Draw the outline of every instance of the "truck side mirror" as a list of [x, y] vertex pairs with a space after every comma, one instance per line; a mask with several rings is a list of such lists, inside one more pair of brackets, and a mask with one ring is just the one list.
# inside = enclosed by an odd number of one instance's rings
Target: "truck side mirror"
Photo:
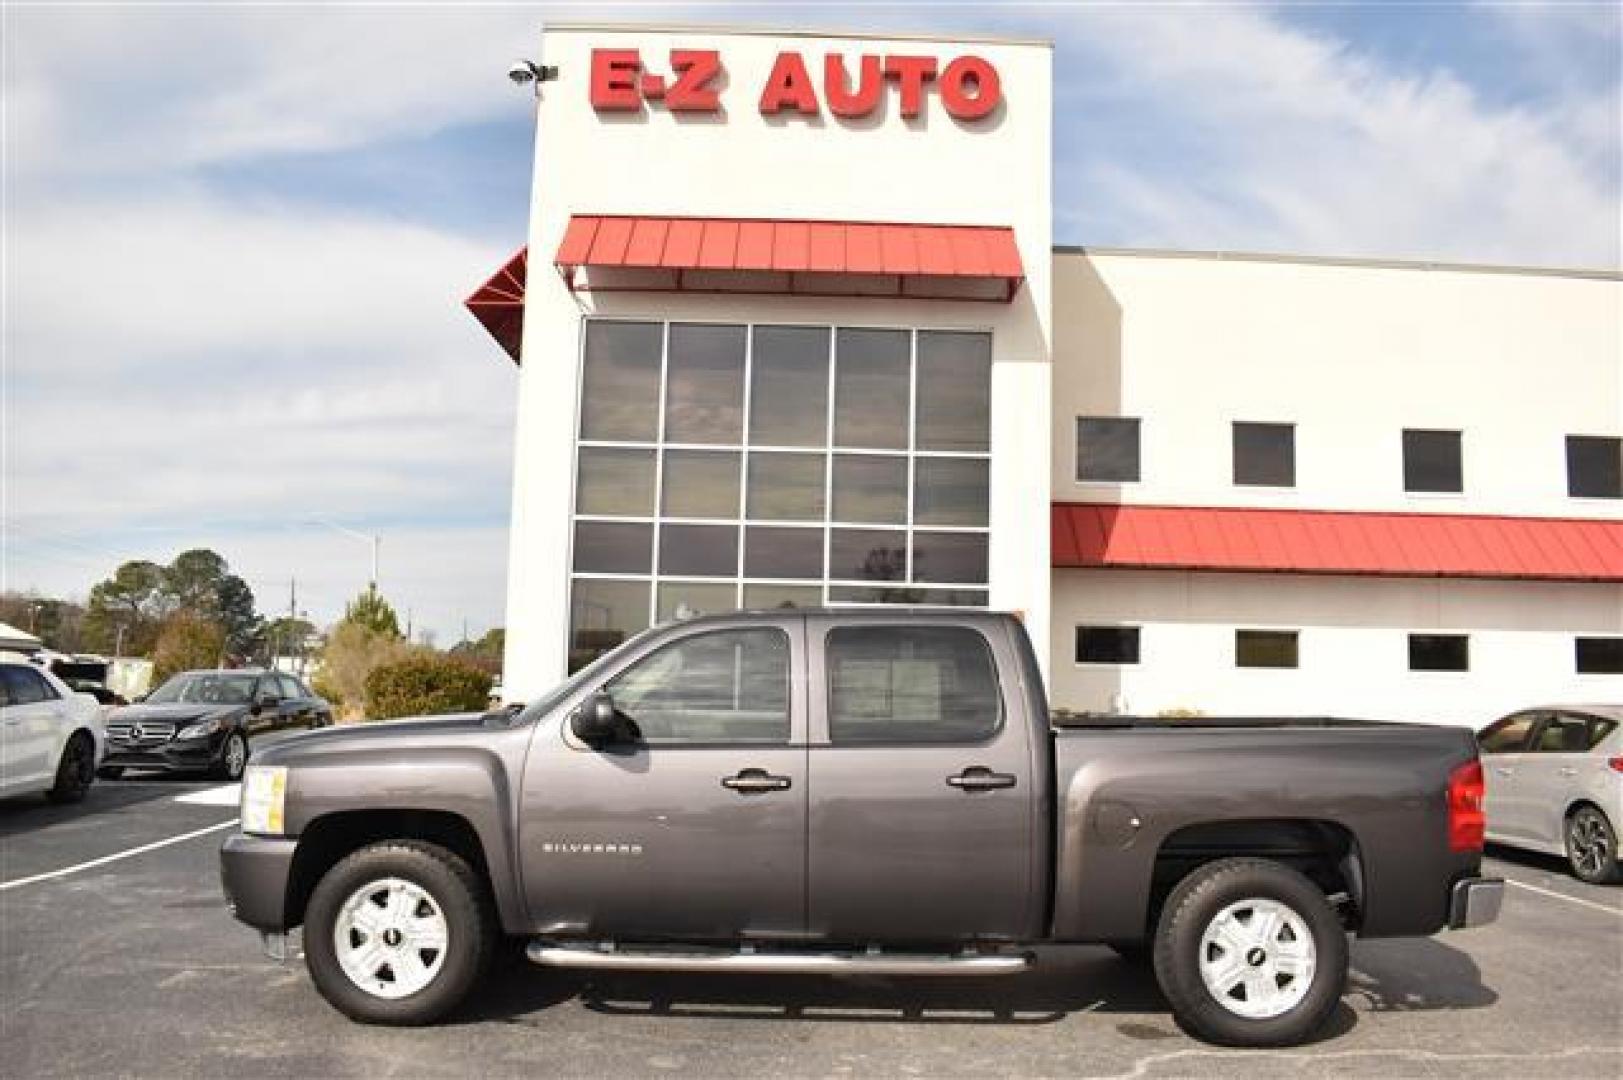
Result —
[[583, 742], [590, 746], [597, 747], [613, 743], [622, 735], [623, 726], [611, 695], [605, 692], [598, 692], [589, 697], [571, 716], [571, 731]]

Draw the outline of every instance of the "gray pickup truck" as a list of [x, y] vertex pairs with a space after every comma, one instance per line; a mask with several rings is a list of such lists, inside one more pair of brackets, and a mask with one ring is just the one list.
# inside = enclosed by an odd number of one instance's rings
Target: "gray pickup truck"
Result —
[[1051, 718], [1029, 640], [1016, 617], [978, 612], [782, 611], [699, 617], [637, 635], [522, 710], [331, 730], [298, 736], [256, 754], [244, 779], [241, 827], [221, 849], [223, 885], [237, 918], [265, 933], [274, 955], [297, 926], [315, 987], [352, 1019], [414, 1025], [441, 1018], [467, 994], [504, 935], [524, 939], [536, 964], [569, 969], [951, 976], [1015, 975], [1033, 964], [1033, 946], [1096, 943], [1150, 963], [1178, 1020], [1196, 1036], [1231, 1045], [1284, 1045], [1307, 1038], [1335, 1008], [1347, 978], [1348, 936], [1420, 936], [1495, 919], [1504, 883], [1480, 876], [1483, 782], [1473, 735], [1464, 729], [1323, 719]]

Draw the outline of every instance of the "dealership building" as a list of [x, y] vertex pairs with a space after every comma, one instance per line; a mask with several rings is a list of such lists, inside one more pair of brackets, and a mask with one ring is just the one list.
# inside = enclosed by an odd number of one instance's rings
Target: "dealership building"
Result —
[[1021, 613], [1057, 706], [1080, 711], [1351, 714], [1474, 724], [1539, 700], [1623, 700], [1623, 276], [1613, 272], [1057, 246], [1051, 206], [1088, 198], [1051, 171], [1051, 130], [1088, 117], [1053, 111], [1053, 47], [1041, 41], [562, 24], [546, 28], [538, 64], [534, 184], [527, 246], [468, 300], [519, 370], [505, 687], [522, 700], [644, 627], [690, 612], [793, 606], [960, 605]]

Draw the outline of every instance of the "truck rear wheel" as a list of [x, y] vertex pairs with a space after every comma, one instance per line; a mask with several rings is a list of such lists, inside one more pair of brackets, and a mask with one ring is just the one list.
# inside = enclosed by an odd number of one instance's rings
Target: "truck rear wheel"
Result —
[[1348, 953], [1345, 931], [1323, 893], [1308, 878], [1284, 865], [1267, 860], [1235, 858], [1210, 863], [1191, 873], [1173, 890], [1162, 911], [1155, 942], [1154, 962], [1157, 979], [1179, 1022], [1194, 1035], [1210, 1042], [1235, 1046], [1285, 1046], [1303, 1042], [1325, 1023], [1338, 1004], [1346, 980]]
[[425, 1025], [439, 1019], [460, 1003], [486, 968], [498, 932], [485, 885], [463, 858], [437, 845], [414, 841], [387, 841], [362, 848], [338, 862], [318, 883], [307, 906], [304, 943], [307, 965], [318, 991], [338, 1010], [356, 1021], [399, 1026]]

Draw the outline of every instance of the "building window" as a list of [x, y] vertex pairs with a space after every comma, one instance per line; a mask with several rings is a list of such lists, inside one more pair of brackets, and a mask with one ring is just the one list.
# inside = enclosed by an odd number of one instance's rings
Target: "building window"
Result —
[[1460, 672], [1469, 670], [1469, 640], [1467, 635], [1437, 634], [1410, 634], [1408, 639], [1409, 651], [1409, 669], [1415, 671], [1437, 671]]
[[1077, 663], [1125, 665], [1140, 663], [1140, 627], [1084, 626], [1076, 628], [1075, 657]]
[[1419, 493], [1461, 493], [1463, 489], [1463, 475], [1461, 433], [1457, 431], [1405, 429], [1403, 433], [1403, 466], [1405, 491]]
[[1575, 661], [1577, 674], [1623, 674], [1623, 637], [1577, 637], [1575, 641]]
[[1233, 481], [1235, 485], [1256, 486], [1294, 487], [1295, 480], [1294, 424], [1235, 422], [1233, 426]]
[[585, 326], [575, 493], [570, 665], [573, 670], [655, 621], [693, 612], [831, 604], [930, 604], [986, 606], [989, 581], [991, 335], [933, 330], [736, 325], [592, 319]]
[[1299, 631], [1253, 630], [1237, 630], [1235, 640], [1235, 662], [1237, 667], [1248, 668], [1297, 668], [1299, 664]]
[[1623, 438], [1612, 437], [1568, 435], [1566, 440], [1567, 481], [1569, 497], [1623, 499]]
[[1078, 480], [1088, 482], [1138, 482], [1140, 478], [1140, 421], [1135, 418], [1084, 418], [1077, 419], [1076, 471]]

